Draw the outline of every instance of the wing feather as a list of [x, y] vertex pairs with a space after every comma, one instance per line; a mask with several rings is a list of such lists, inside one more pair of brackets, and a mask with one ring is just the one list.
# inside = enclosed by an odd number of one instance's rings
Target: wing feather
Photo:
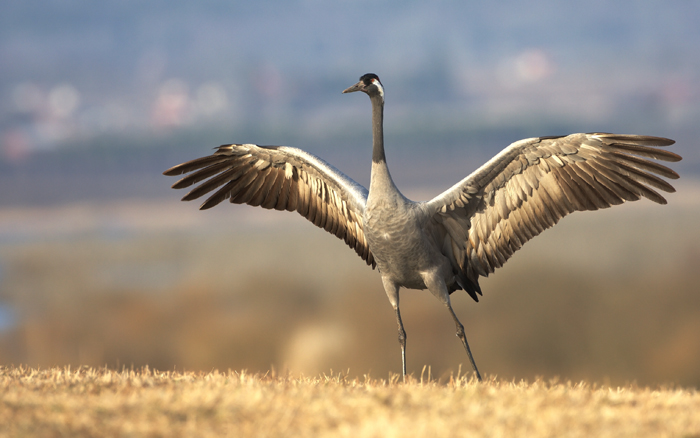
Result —
[[476, 299], [479, 292], [478, 276], [487, 276], [503, 264], [524, 244], [574, 211], [597, 210], [644, 197], [662, 205], [667, 202], [655, 189], [670, 193], [676, 190], [662, 178], [677, 179], [678, 173], [653, 160], [672, 162], [682, 160], [679, 155], [658, 148], [673, 145], [673, 140], [649, 136], [590, 133], [556, 137], [546, 137], [527, 139], [513, 143], [476, 171], [440, 195], [425, 204], [427, 214], [432, 217], [439, 228], [437, 235], [446, 239], [442, 247], [452, 249], [445, 252], [456, 271], [456, 276], [466, 275], [470, 285], [451, 286], [454, 290], [463, 287]]
[[298, 149], [280, 146], [260, 146], [249, 144], [231, 144], [220, 146], [213, 155], [193, 160], [173, 167], [165, 171], [165, 175], [187, 175], [174, 184], [173, 189], [195, 186], [182, 200], [192, 200], [214, 192], [201, 204], [200, 209], [212, 208], [228, 198], [231, 203], [246, 204], [270, 209], [296, 211], [310, 221], [346, 242], [369, 265], [376, 266], [364, 235], [362, 219], [368, 193], [366, 189], [321, 159]]

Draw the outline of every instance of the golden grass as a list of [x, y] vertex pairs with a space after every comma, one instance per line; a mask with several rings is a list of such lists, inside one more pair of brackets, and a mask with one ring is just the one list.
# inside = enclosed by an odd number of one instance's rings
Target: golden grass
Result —
[[680, 389], [618, 388], [554, 382], [508, 382], [492, 378], [481, 384], [464, 377], [450, 379], [445, 384], [416, 378], [403, 385], [396, 376], [389, 380], [367, 378], [351, 379], [343, 375], [295, 378], [290, 376], [252, 375], [232, 371], [203, 373], [154, 371], [148, 368], [118, 371], [85, 367], [40, 369], [21, 367], [0, 367], [0, 436], [186, 436], [191, 437], [226, 436], [289, 437], [293, 436], [402, 437], [498, 436], [700, 437], [700, 394], [695, 390]]

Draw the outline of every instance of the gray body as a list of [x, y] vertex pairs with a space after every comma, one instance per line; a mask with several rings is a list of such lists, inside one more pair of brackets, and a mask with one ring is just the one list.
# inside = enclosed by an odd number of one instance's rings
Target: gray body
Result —
[[296, 148], [247, 144], [223, 144], [213, 155], [186, 162], [165, 171], [166, 175], [189, 174], [174, 184], [172, 188], [185, 188], [201, 182], [182, 199], [191, 200], [214, 191], [200, 208], [210, 208], [225, 200], [270, 209], [294, 211], [343, 240], [369, 265], [378, 267], [387, 296], [395, 311], [402, 354], [402, 372], [406, 376], [406, 339], [399, 308], [399, 288], [427, 289], [447, 307], [477, 377], [481, 380], [461, 324], [451, 307], [450, 294], [456, 290], [465, 290], [476, 302], [481, 292], [478, 281], [503, 265], [522, 245], [572, 212], [604, 208], [645, 197], [660, 204], [667, 202], [655, 189], [674, 193], [674, 188], [658, 176], [677, 179], [676, 172], [651, 160], [679, 161], [682, 157], [658, 148], [674, 144], [673, 140], [649, 136], [596, 133], [524, 139], [512, 144], [464, 179], [430, 201], [413, 202], [402, 195], [391, 178], [385, 156], [383, 136], [384, 89], [376, 75], [367, 74], [345, 92], [364, 91], [372, 102], [373, 153], [370, 187], [366, 189], [323, 160]]
[[428, 272], [439, 270], [443, 275], [449, 276], [451, 271], [448, 260], [444, 257], [425, 231], [430, 218], [422, 206], [404, 197], [393, 185], [385, 166], [376, 163], [374, 167], [384, 167], [378, 171], [373, 169], [369, 195], [363, 218], [367, 241], [382, 278], [399, 286], [414, 289], [426, 289], [424, 275]]

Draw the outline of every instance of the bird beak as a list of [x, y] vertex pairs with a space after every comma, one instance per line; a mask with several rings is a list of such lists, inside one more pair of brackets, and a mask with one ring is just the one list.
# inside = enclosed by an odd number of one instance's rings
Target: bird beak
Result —
[[358, 91], [362, 91], [364, 88], [364, 83], [361, 81], [358, 82], [358, 83], [344, 90], [342, 93], [349, 93]]

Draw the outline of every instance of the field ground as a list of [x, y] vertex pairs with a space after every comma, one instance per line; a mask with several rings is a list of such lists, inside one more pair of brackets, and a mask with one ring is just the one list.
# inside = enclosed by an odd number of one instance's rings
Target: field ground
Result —
[[492, 379], [480, 384], [469, 378], [455, 376], [442, 383], [427, 378], [427, 373], [402, 385], [396, 375], [388, 381], [366, 377], [352, 379], [340, 374], [298, 378], [216, 371], [207, 373], [163, 372], [148, 369], [115, 371], [105, 368], [64, 368], [36, 369], [21, 367], [1, 367], [0, 372], [0, 437], [43, 436], [110, 436], [189, 437], [234, 436], [288, 437], [292, 436], [373, 437], [483, 436], [488, 437], [700, 437], [700, 394], [695, 390], [668, 388], [617, 387], [538, 381], [530, 383]]

